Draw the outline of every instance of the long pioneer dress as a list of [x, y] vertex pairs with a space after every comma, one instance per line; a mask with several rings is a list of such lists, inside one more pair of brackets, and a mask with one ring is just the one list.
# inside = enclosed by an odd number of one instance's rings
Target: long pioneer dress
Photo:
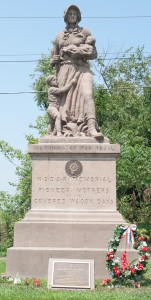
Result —
[[[77, 123], [87, 122], [87, 120], [91, 118], [96, 119], [95, 110], [93, 98], [93, 80], [89, 65], [87, 61], [96, 58], [97, 54], [95, 46], [92, 46], [92, 51], [87, 52], [82, 50], [83, 45], [85, 45], [86, 39], [92, 34], [86, 28], [76, 27], [75, 29], [71, 30], [66, 29], [62, 32], [58, 34], [54, 43], [54, 47], [52, 57], [53, 62], [53, 55], [60, 55], [60, 60], [56, 68], [56, 76], [57, 74], [59, 88], [63, 87], [67, 84], [71, 82], [72, 79], [76, 78], [77, 84], [72, 86], [68, 92], [61, 98], [60, 108], [60, 112], [62, 116], [62, 120], [66, 122], [67, 112], [69, 112], [75, 119]], [[71, 54], [70, 51], [64, 51], [69, 48], [70, 49], [74, 49], [75, 53]], [[77, 54], [75, 49], [79, 50]]]

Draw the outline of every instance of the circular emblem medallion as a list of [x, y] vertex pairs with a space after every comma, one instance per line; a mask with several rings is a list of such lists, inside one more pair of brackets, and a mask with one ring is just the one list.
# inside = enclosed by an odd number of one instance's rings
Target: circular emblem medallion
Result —
[[80, 176], [83, 170], [81, 162], [80, 162], [76, 160], [71, 160], [67, 162], [65, 168], [67, 175], [69, 175], [71, 177], [76, 177]]

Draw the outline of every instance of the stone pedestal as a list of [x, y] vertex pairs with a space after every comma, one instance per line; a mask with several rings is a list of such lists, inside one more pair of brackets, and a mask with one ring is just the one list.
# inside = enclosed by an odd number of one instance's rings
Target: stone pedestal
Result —
[[122, 217], [116, 209], [116, 158], [120, 151], [119, 145], [104, 143], [98, 143], [94, 138], [81, 138], [77, 139], [73, 138], [63, 138], [61, 139], [57, 138], [45, 138], [41, 139], [39, 144], [33, 145], [29, 145], [29, 153], [32, 159], [32, 202], [31, 209], [22, 221], [15, 224], [14, 242], [14, 246], [8, 250], [7, 263], [7, 273], [13, 276], [18, 272], [21, 277], [34, 277], [47, 278], [49, 258], [95, 259], [95, 278], [103, 277], [109, 273], [105, 268], [105, 259], [108, 241], [112, 236], [115, 225], [121, 224], [125, 223]]

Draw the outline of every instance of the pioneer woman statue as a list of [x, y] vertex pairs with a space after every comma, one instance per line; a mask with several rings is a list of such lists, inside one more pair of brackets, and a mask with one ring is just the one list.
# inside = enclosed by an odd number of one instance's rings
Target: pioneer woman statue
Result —
[[[97, 53], [95, 45], [95, 40], [88, 29], [80, 27], [78, 25], [81, 20], [81, 13], [79, 9], [76, 5], [71, 5], [64, 11], [64, 20], [66, 24], [66, 29], [58, 34], [54, 42], [54, 48], [53, 48], [51, 64], [55, 67], [57, 80], [59, 88], [62, 88], [71, 82], [76, 76], [77, 83], [71, 86], [71, 88], [67, 92], [62, 95], [60, 103], [60, 111], [62, 123], [62, 132], [69, 136], [75, 135], [75, 129], [76, 127], [76, 135], [84, 135], [94, 137], [96, 138], [103, 137], [102, 133], [98, 132], [96, 129], [96, 119], [95, 108], [93, 98], [93, 78], [88, 61], [97, 58]], [[73, 130], [74, 134], [72, 134]]]

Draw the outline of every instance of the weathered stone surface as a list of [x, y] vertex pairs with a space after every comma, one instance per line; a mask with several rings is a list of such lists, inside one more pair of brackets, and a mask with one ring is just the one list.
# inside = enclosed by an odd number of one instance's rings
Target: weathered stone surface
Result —
[[77, 152], [79, 155], [83, 153], [85, 158], [85, 154], [103, 154], [105, 159], [105, 154], [112, 154], [113, 157], [116, 157], [120, 152], [120, 146], [117, 144], [110, 144], [90, 143], [85, 143], [81, 144], [80, 142], [78, 143], [66, 143], [66, 139], [64, 143], [52, 143], [50, 144], [46, 143], [33, 144], [29, 145], [28, 151], [31, 156], [36, 155], [36, 153], [43, 154], [51, 153], [52, 154], [60, 154], [58, 153], [69, 154], [67, 153], [73, 154], [74, 157]]
[[109, 143], [109, 139], [106, 137], [97, 137], [97, 138], [86, 136], [88, 137], [82, 136], [84, 137], [69, 137], [59, 136], [61, 137], [56, 136], [52, 136], [49, 134], [47, 134], [45, 135], [39, 139], [39, 143], [47, 143], [51, 144], [58, 143], [71, 143], [69, 144], [78, 143], [82, 144], [85, 143]]
[[[69, 222], [64, 216], [64, 222], [58, 220], [51, 221], [39, 219], [40, 220], [24, 220], [15, 224], [14, 247], [46, 247], [59, 248], [59, 247], [68, 249], [77, 248], [85, 249], [86, 248], [107, 248], [107, 244], [109, 240], [113, 234], [113, 228], [123, 220], [116, 213], [117, 220], [111, 221], [102, 222], [101, 219], [93, 222], [87, 221], [83, 222], [82, 220], [75, 222], [71, 220]], [[112, 218], [112, 214], [110, 214], [110, 219]], [[61, 215], [62, 219], [63, 219], [63, 214]], [[38, 218], [38, 211], [37, 216]]]
[[[100, 248], [91, 247], [91, 248], [67, 248], [61, 247], [57, 248], [41, 247], [14, 247], [9, 249], [8, 248], [7, 265], [7, 273], [15, 277], [18, 272], [20, 276], [25, 278], [27, 277], [31, 278], [36, 276], [38, 278], [48, 278], [48, 263], [50, 258], [73, 259], [87, 259], [95, 261], [95, 278], [103, 278], [106, 276], [110, 276], [106, 268], [106, 257], [107, 249], [106, 247]], [[138, 256], [135, 250], [130, 250], [132, 251], [128, 251], [128, 260], [131, 261]], [[125, 249], [121, 247], [117, 254], [118, 257], [120, 257]], [[110, 237], [112, 236], [113, 232], [113, 227], [112, 230]]]
[[[29, 145], [29, 152], [32, 158], [32, 208], [26, 215], [24, 220], [15, 224], [14, 239], [14, 247], [8, 250], [7, 272], [14, 277], [18, 271], [21, 276], [28, 277], [36, 276], [39, 277], [47, 277], [48, 262], [50, 258], [65, 258], [88, 259], [94, 259], [95, 263], [95, 278], [107, 275], [105, 268], [105, 259], [108, 241], [112, 236], [115, 225], [124, 223], [123, 218], [116, 209], [116, 157], [120, 150], [118, 145], [91, 143], [42, 143], [35, 145]], [[78, 174], [75, 172], [75, 178], [67, 174], [66, 166], [69, 161], [78, 161], [82, 166], [82, 173]], [[73, 172], [77, 169], [69, 164], [68, 167], [73, 167]], [[37, 258], [41, 267], [37, 267]]]
[[[72, 211], [91, 210], [101, 211], [103, 210], [116, 211], [116, 165], [115, 158], [120, 150], [119, 145], [103, 144], [93, 144], [88, 143], [82, 144], [75, 144], [65, 143], [63, 144], [45, 144], [29, 145], [29, 152], [32, 157], [33, 164], [32, 173], [32, 178], [33, 182], [32, 187], [32, 209], [36, 209], [40, 210], [45, 209], [54, 211], [55, 210], [68, 210]], [[66, 168], [67, 164], [75, 160], [76, 161], [75, 165], [70, 164], [70, 168], [74, 167], [78, 169], [78, 162], [83, 167], [78, 176], [71, 177], [67, 173]]]
[[97, 130], [95, 108], [93, 98], [93, 78], [88, 61], [97, 58], [97, 53], [95, 45], [95, 39], [87, 28], [83, 28], [78, 25], [81, 19], [81, 13], [78, 7], [74, 5], [70, 5], [65, 12], [65, 17], [66, 29], [59, 33], [54, 41], [54, 47], [52, 54], [51, 64], [55, 68], [56, 72], [55, 76], [50, 75], [47, 80], [49, 86], [48, 93], [48, 101], [49, 105], [47, 110], [50, 121], [48, 128], [48, 133], [52, 136], [56, 135], [59, 136], [63, 135], [66, 137], [79, 137], [77, 136], [85, 137], [85, 136], [89, 137], [101, 138], [101, 142], [103, 142], [104, 138], [103, 134]]

